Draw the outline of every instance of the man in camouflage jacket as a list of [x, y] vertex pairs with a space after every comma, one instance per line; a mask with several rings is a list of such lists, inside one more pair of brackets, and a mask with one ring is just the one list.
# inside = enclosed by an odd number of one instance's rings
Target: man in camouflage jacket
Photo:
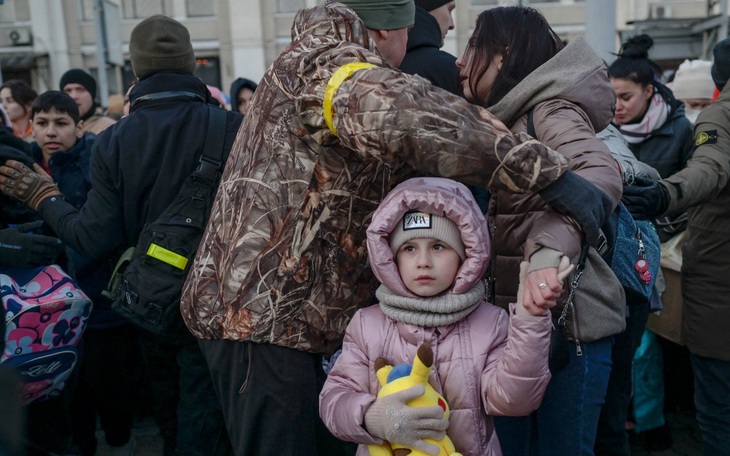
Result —
[[[525, 135], [516, 137], [489, 112], [445, 91], [433, 87], [429, 81], [397, 71], [406, 44], [397, 42], [397, 34], [413, 24], [413, 0], [344, 0], [345, 5], [334, 2], [299, 11], [292, 28], [292, 42], [267, 71], [259, 85], [230, 154], [205, 233], [183, 291], [181, 310], [190, 331], [201, 340], [224, 409], [228, 430], [237, 454], [254, 454], [266, 438], [250, 435], [278, 420], [310, 413], [302, 410], [313, 405], [314, 409], [303, 421], [315, 421], [322, 354], [329, 355], [339, 346], [348, 322], [358, 307], [369, 304], [377, 284], [368, 269], [365, 232], [372, 214], [384, 196], [397, 183], [416, 172], [452, 178], [469, 184], [526, 193], [559, 187], [566, 191], [567, 163], [563, 157]], [[411, 10], [406, 22], [389, 28], [371, 17], [373, 9], [393, 6]], [[278, 441], [313, 432], [295, 418], [296, 425], [279, 425]], [[366, 63], [372, 66], [355, 71], [337, 87], [337, 70], [350, 63]], [[330, 85], [332, 124], [326, 125], [325, 89]], [[270, 454], [283, 454], [268, 441]], [[403, 14], [388, 14], [403, 21]], [[278, 397], [278, 407], [269, 398]]]

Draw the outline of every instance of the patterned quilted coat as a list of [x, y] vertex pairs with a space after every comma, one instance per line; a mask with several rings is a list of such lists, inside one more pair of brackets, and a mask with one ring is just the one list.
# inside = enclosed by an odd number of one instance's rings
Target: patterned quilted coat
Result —
[[[197, 338], [241, 340], [274, 344], [315, 353], [331, 353], [341, 342], [346, 326], [356, 310], [372, 301], [377, 283], [368, 268], [365, 235], [371, 215], [390, 188], [415, 172], [448, 177], [479, 186], [527, 193], [542, 189], [564, 173], [568, 160], [525, 135], [517, 137], [485, 110], [434, 87], [425, 79], [405, 74], [389, 66], [377, 50], [363, 23], [351, 9], [334, 2], [299, 11], [293, 24], [291, 44], [267, 70], [253, 98], [251, 108], [242, 125], [223, 174], [209, 222], [183, 291], [181, 310], [188, 327]], [[357, 71], [338, 88], [333, 100], [333, 121], [337, 136], [326, 127], [322, 107], [326, 85], [337, 68], [353, 62], [369, 62], [376, 67]]]

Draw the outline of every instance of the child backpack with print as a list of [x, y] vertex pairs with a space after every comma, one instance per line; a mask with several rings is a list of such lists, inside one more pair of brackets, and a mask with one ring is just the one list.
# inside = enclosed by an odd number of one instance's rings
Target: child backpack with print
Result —
[[80, 355], [78, 346], [92, 309], [92, 303], [85, 293], [79, 289], [75, 281], [56, 264], [31, 270], [12, 269], [0, 274], [0, 294], [4, 319], [4, 349], [0, 357], [0, 363], [17, 371], [23, 380], [22, 392], [24, 403], [39, 402], [59, 395], [78, 362]]

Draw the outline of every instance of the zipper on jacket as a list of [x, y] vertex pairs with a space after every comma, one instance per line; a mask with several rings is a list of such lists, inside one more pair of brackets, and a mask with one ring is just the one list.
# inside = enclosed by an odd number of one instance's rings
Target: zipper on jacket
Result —
[[576, 345], [576, 352], [577, 356], [582, 356], [583, 352], [580, 340], [580, 334], [578, 326], [576, 310], [573, 301], [574, 295], [583, 272], [583, 268], [577, 265], [575, 275], [569, 286], [570, 288], [569, 292], [557, 323], [560, 325], [565, 325], [568, 313], [572, 311], [573, 318], [572, 323], [574, 334], [574, 341]]
[[[496, 305], [495, 287], [496, 279], [496, 252], [490, 260], [490, 267], [486, 282], [486, 295], [487, 293], [486, 302]], [[491, 237], [492, 241], [495, 239], [496, 231], [496, 214], [494, 218], [495, 223], [488, 223]], [[485, 214], [485, 218], [489, 219], [489, 211], [487, 208], [487, 214]], [[496, 208], [496, 195], [495, 198], [494, 196]], [[490, 200], [488, 200], [488, 205], [489, 207]]]

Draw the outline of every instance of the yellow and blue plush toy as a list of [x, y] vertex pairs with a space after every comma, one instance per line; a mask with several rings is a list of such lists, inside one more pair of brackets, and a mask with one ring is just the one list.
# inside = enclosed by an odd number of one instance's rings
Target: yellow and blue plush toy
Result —
[[[433, 363], [433, 352], [429, 343], [423, 343], [418, 349], [413, 364], [401, 364], [394, 367], [388, 364], [387, 360], [381, 357], [375, 360], [376, 375], [381, 386], [378, 398], [384, 397], [420, 384], [425, 385], [425, 394], [410, 401], [407, 405], [413, 407], [426, 407], [437, 405], [444, 409], [444, 418], [448, 419], [450, 415], [450, 409], [445, 399], [429, 384], [428, 379]], [[368, 448], [370, 456], [430, 456], [418, 450], [393, 443], [386, 442], [381, 445], [369, 445]], [[437, 456], [460, 456], [449, 437], [445, 435], [441, 440], [423, 439], [427, 442], [437, 446], [440, 450]]]

